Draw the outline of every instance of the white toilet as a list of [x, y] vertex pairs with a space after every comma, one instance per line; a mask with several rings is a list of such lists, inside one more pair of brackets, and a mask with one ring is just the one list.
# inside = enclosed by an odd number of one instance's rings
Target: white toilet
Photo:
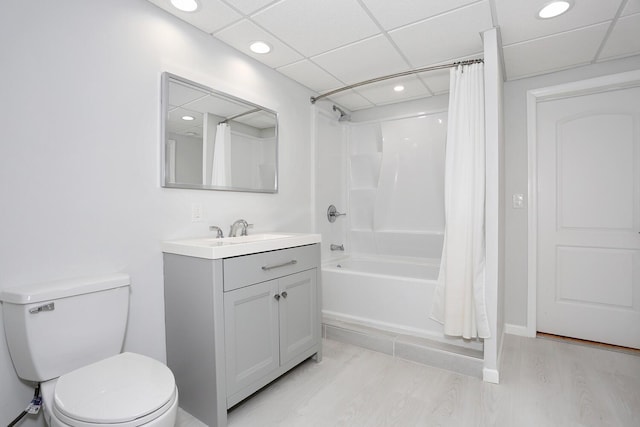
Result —
[[99, 277], [68, 280], [19, 287], [0, 291], [5, 332], [9, 350], [16, 372], [21, 379], [40, 383], [46, 422], [52, 427], [64, 426], [85, 427], [109, 426], [114, 427], [147, 426], [152, 427], [174, 427], [178, 405], [178, 393], [173, 374], [167, 366], [151, 358], [133, 353], [120, 353], [124, 341], [128, 311], [130, 278], [125, 273]]

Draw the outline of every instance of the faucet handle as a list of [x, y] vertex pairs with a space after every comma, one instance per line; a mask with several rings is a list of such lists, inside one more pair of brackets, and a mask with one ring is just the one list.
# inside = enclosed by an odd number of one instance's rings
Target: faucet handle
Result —
[[224, 238], [223, 233], [221, 228], [217, 226], [213, 225], [214, 226], [210, 226], [209, 229], [211, 231], [216, 231], [216, 238]]
[[246, 225], [243, 228], [241, 235], [246, 236], [248, 235], [248, 229], [254, 227], [254, 224], [250, 224], [245, 222]]

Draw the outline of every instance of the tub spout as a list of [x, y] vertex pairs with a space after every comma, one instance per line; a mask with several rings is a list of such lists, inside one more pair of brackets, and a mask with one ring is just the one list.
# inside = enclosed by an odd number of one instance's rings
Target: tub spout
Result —
[[344, 246], [342, 243], [341, 245], [331, 244], [330, 246], [330, 250], [333, 251], [344, 251]]

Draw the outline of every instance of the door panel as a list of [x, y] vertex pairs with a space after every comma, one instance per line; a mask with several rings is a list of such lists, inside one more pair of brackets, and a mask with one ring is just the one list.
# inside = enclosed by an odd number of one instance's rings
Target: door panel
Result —
[[224, 296], [225, 318], [225, 344], [226, 350], [227, 396], [232, 395], [268, 374], [279, 366], [278, 327], [278, 302], [274, 297], [277, 292], [278, 280], [272, 280], [228, 292]]
[[626, 346], [640, 348], [640, 87], [539, 102], [537, 107], [538, 209], [538, 266], [537, 327], [539, 331]]
[[[306, 349], [314, 345], [319, 337], [319, 329], [318, 320], [315, 308], [317, 305], [316, 268], [281, 278], [280, 283], [280, 292], [283, 297], [280, 300], [280, 360], [283, 365]], [[286, 297], [283, 296], [286, 291]]]

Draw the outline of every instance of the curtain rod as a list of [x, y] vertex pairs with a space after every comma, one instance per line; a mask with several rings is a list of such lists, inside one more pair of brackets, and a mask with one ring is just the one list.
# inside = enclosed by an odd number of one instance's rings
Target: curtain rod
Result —
[[485, 61], [481, 58], [477, 59], [474, 59], [439, 65], [421, 68], [403, 72], [388, 75], [367, 80], [339, 88], [314, 97], [315, 96], [309, 97], [312, 104], [321, 99], [343, 91], [355, 88], [361, 86], [386, 80], [424, 72], [436, 70], [456, 67], [459, 65], [469, 65], [477, 63], [482, 63]]
[[224, 119], [223, 121], [219, 122], [219, 124], [226, 123], [229, 121], [236, 119], [240, 117], [248, 115], [260, 111], [260, 108], [257, 108], [241, 113], [235, 115]]

